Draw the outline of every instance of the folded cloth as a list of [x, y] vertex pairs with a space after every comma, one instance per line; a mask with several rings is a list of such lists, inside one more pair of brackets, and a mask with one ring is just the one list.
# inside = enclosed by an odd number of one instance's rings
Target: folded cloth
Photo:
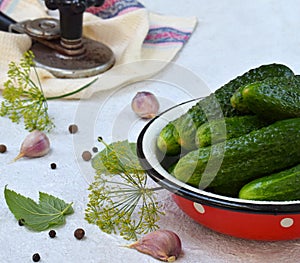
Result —
[[[132, 0], [106, 0], [104, 4], [100, 7], [89, 7], [84, 14], [83, 21], [83, 36], [96, 40], [105, 44], [111, 48], [114, 53], [116, 61], [114, 66], [110, 70], [98, 75], [98, 79], [93, 85], [83, 92], [77, 93], [69, 98], [88, 98], [95, 92], [115, 88], [151, 77], [163, 69], [171, 61], [184, 45], [190, 37], [197, 24], [197, 17], [175, 17], [162, 15], [150, 12], [139, 2]], [[2, 52], [0, 59], [0, 82], [3, 83], [8, 79], [6, 74], [9, 62], [14, 61], [18, 62], [25, 51], [29, 49], [31, 45], [31, 40], [27, 35], [21, 34], [16, 34], [0, 31], [0, 45]], [[0, 0], [0, 10], [17, 21], [31, 20], [42, 17], [49, 17], [50, 15], [42, 1], [36, 0]], [[94, 77], [71, 79], [61, 78], [57, 78], [46, 70], [38, 68], [38, 74], [46, 97], [55, 96], [73, 91], [95, 79]], [[1, 84], [0, 89], [4, 89]]]

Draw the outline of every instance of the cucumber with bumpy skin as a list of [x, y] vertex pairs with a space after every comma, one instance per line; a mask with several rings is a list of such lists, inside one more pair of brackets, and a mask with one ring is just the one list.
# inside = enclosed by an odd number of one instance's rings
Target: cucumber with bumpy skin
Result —
[[179, 159], [172, 174], [178, 179], [193, 186], [208, 190], [220, 194], [230, 196], [237, 196], [240, 189], [247, 183], [255, 179], [287, 168], [300, 163], [300, 118], [295, 118], [276, 122], [266, 127], [253, 131], [248, 134], [235, 138], [207, 147], [192, 151]]
[[[287, 66], [279, 64], [270, 64], [268, 65], [263, 65], [257, 68], [251, 70], [242, 75], [237, 77], [217, 90], [213, 93], [201, 100], [194, 106], [190, 108], [187, 112], [175, 120], [170, 122], [175, 126], [176, 130], [172, 138], [166, 128], [159, 134], [159, 138], [157, 142], [158, 149], [163, 151], [167, 150], [166, 154], [168, 154], [168, 149], [171, 149], [171, 155], [176, 154], [172, 145], [175, 141], [183, 148], [187, 150], [192, 150], [196, 148], [195, 139], [196, 130], [208, 119], [210, 120], [219, 118], [245, 115], [232, 107], [230, 99], [234, 93], [238, 88], [247, 84], [262, 80], [268, 77], [279, 76], [290, 76], [294, 74]], [[178, 155], [180, 153], [180, 149], [178, 148], [177, 153]], [[174, 129], [170, 124], [170, 128]]]
[[178, 143], [176, 139], [177, 135], [175, 134], [177, 131], [173, 123], [170, 122], [164, 127], [160, 133], [160, 135], [157, 140], [157, 145], [159, 145], [160, 151], [168, 155], [176, 155], [181, 151], [181, 147], [179, 143]]
[[256, 115], [244, 115], [246, 116], [241, 116], [227, 117], [223, 119], [218, 119], [207, 122], [203, 124], [197, 129], [196, 136], [195, 140], [198, 147], [204, 147], [213, 144], [221, 142], [225, 140], [238, 137], [248, 133], [254, 130], [257, 130], [271, 123], [258, 118]]
[[[292, 77], [287, 78], [285, 77], [278, 77], [274, 78], [270, 78], [241, 87], [231, 99], [235, 107], [239, 108], [243, 107], [248, 109], [252, 112], [266, 119], [277, 120], [296, 117], [300, 117], [300, 83], [299, 79]], [[242, 96], [242, 99], [239, 99], [239, 96]]]
[[259, 178], [243, 186], [239, 193], [239, 198], [243, 199], [252, 200], [278, 201], [283, 201], [300, 200], [300, 165], [291, 168], [280, 172]]
[[253, 114], [246, 104], [244, 103], [243, 96], [243, 91], [246, 86], [247, 88], [247, 85], [241, 87], [236, 90], [230, 99], [230, 100], [232, 107], [241, 112], [245, 114]]

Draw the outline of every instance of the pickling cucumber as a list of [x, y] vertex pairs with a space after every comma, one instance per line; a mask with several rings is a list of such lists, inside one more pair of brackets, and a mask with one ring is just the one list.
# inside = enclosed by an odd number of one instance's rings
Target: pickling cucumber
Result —
[[197, 147], [203, 147], [207, 146], [224, 141], [224, 140], [238, 137], [248, 133], [254, 130], [257, 130], [261, 128], [270, 124], [270, 123], [259, 118], [255, 115], [244, 115], [246, 116], [241, 116], [227, 117], [222, 119], [218, 119], [207, 122], [201, 125], [197, 130], [195, 139]]
[[163, 151], [167, 150], [166, 154], [169, 154], [168, 149], [171, 150], [170, 154], [174, 155], [174, 148], [178, 149], [177, 155], [180, 153], [180, 148], [172, 146], [175, 140], [183, 149], [190, 150], [196, 149], [195, 138], [196, 131], [199, 127], [201, 125], [209, 119], [210, 120], [219, 118], [236, 116], [245, 114], [232, 107], [230, 100], [233, 94], [238, 88], [247, 84], [262, 80], [268, 77], [275, 76], [289, 76], [293, 75], [292, 70], [286, 66], [281, 64], [270, 64], [268, 65], [263, 65], [257, 68], [250, 70], [242, 75], [235, 78], [208, 96], [201, 100], [194, 106], [190, 108], [187, 112], [175, 120], [170, 122], [175, 126], [169, 125], [170, 130], [176, 128], [176, 132], [173, 133], [173, 137], [170, 136], [172, 133], [167, 131], [168, 128], [164, 128], [159, 135], [159, 139], [157, 141], [157, 147]]
[[242, 136], [225, 141], [217, 144], [192, 151], [181, 157], [176, 165], [172, 174], [178, 179], [197, 188], [205, 189], [220, 194], [228, 196], [237, 196], [240, 189], [247, 183], [255, 179], [287, 168], [300, 163], [300, 153], [299, 149], [300, 145], [300, 118], [295, 118], [278, 121], [270, 125], [254, 131]]
[[239, 198], [243, 199], [252, 200], [280, 201], [300, 200], [300, 163], [298, 165], [286, 170], [254, 180], [243, 186], [239, 193]]
[[[231, 99], [233, 106], [237, 108], [241, 109], [241, 106], [248, 109], [252, 112], [266, 119], [278, 120], [283, 119], [296, 117], [300, 117], [300, 84], [299, 80], [294, 77], [276, 77], [274, 78], [268, 78], [262, 81], [256, 82], [242, 87], [235, 93]], [[242, 96], [242, 99], [239, 99], [239, 96]]]
[[251, 111], [245, 103], [243, 99], [243, 91], [247, 85], [246, 86], [242, 86], [236, 90], [230, 99], [231, 103], [232, 106], [237, 110], [245, 114], [249, 114], [253, 113]]
[[160, 133], [160, 135], [157, 140], [157, 145], [159, 145], [160, 151], [168, 155], [176, 155], [181, 151], [181, 147], [176, 138], [178, 137], [178, 135], [176, 135], [177, 131], [174, 125], [174, 123], [170, 122], [164, 127]]

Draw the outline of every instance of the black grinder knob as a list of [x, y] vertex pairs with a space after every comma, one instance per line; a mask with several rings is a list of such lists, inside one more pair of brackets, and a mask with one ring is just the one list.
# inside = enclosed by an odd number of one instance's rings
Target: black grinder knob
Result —
[[86, 9], [91, 6], [100, 6], [104, 4], [104, 0], [63, 0], [45, 0], [45, 4], [48, 9], [53, 10], [59, 10], [60, 19], [60, 33], [62, 41], [72, 41], [80, 39], [82, 35], [83, 14]]
[[93, 76], [104, 72], [109, 69], [114, 65], [115, 61], [114, 55], [112, 51], [109, 47], [102, 43], [88, 38], [82, 37], [83, 23], [83, 14], [88, 7], [95, 6], [100, 6], [104, 4], [105, 0], [45, 0], [46, 7], [51, 10], [59, 10], [59, 20], [52, 18], [41, 18], [33, 20], [29, 20], [19, 23], [8, 17], [0, 11], [0, 30], [14, 32], [25, 33], [31, 37], [33, 41], [31, 49], [35, 55], [35, 62], [37, 66], [47, 69], [54, 75], [61, 78], [77, 78]]
[[39, 65], [49, 70], [55, 75], [59, 77], [67, 77], [72, 78], [92, 76], [103, 72], [111, 68], [115, 62], [114, 55], [111, 49], [102, 43], [82, 37], [83, 23], [83, 14], [87, 8], [94, 6], [98, 7], [104, 4], [105, 0], [45, 0], [46, 7], [51, 10], [59, 10], [59, 16], [60, 38], [60, 44], [63, 49], [61, 50], [50, 50], [40, 45], [36, 45], [32, 48], [38, 56], [36, 59]]

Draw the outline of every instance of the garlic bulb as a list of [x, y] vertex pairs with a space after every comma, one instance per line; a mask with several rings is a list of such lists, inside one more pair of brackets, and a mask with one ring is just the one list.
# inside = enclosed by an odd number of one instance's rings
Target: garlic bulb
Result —
[[26, 136], [21, 146], [20, 151], [18, 155], [14, 160], [15, 161], [23, 157], [29, 157], [31, 158], [36, 157], [40, 157], [45, 155], [49, 152], [50, 148], [50, 142], [48, 137], [43, 132], [36, 130], [35, 130]]
[[127, 247], [135, 249], [138, 251], [150, 255], [155, 258], [167, 262], [172, 262], [176, 260], [179, 256], [182, 250], [181, 241], [177, 234], [171, 231], [167, 230], [158, 230], [145, 235], [143, 238], [142, 238], [136, 242]]
[[154, 94], [151, 93], [146, 91], [141, 91], [143, 92], [138, 92], [132, 100], [131, 106], [133, 111], [139, 116], [142, 118], [149, 119], [153, 118], [157, 115], [159, 108], [159, 103], [157, 99]]

